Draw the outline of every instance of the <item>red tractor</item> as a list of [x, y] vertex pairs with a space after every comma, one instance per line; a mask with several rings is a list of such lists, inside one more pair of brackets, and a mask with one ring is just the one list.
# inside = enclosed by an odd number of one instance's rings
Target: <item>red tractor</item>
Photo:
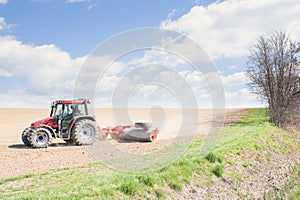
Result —
[[40, 120], [32, 123], [31, 126], [25, 129], [22, 134], [22, 140], [25, 145], [34, 147], [35, 148], [44, 148], [48, 146], [52, 142], [53, 138], [61, 138], [65, 141], [79, 145], [89, 145], [94, 143], [98, 133], [98, 129], [95, 117], [89, 115], [87, 105], [89, 101], [85, 99], [80, 99], [78, 100], [57, 100], [52, 103], [50, 117]]
[[151, 131], [149, 130], [150, 126], [149, 123], [137, 123], [133, 126], [125, 126], [109, 127], [101, 129], [98, 127], [94, 116], [89, 115], [87, 104], [90, 103], [88, 99], [79, 99], [77, 100], [57, 100], [52, 103], [50, 117], [34, 122], [22, 132], [22, 140], [25, 145], [37, 148], [45, 148], [52, 143], [53, 138], [60, 138], [69, 143], [73, 143], [77, 145], [90, 145], [94, 143], [97, 138], [102, 140], [106, 138], [109, 133], [113, 139], [131, 140], [140, 141], [151, 142], [155, 140], [159, 131], [157, 128]]

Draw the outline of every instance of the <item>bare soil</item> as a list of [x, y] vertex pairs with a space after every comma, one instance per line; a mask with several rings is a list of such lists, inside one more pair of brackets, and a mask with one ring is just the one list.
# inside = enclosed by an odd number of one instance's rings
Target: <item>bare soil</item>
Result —
[[[21, 138], [21, 134], [23, 130], [36, 120], [44, 118], [49, 115], [49, 109], [30, 109], [0, 108], [0, 125], [1, 129], [0, 134], [0, 180], [15, 176], [23, 175], [31, 173], [35, 173], [44, 172], [51, 169], [68, 167], [85, 165], [96, 161], [93, 155], [83, 146], [70, 145], [59, 139], [55, 139], [52, 145], [44, 149], [34, 149], [26, 147], [22, 142]], [[222, 128], [232, 123], [237, 120], [246, 113], [250, 109], [230, 109], [226, 110], [226, 120], [224, 121], [220, 111], [213, 115], [213, 110], [204, 109], [200, 110], [191, 110], [185, 113], [185, 117], [182, 117], [182, 111], [175, 109], [166, 109], [162, 112], [155, 112], [149, 109], [130, 109], [129, 112], [130, 119], [123, 118], [119, 119], [122, 114], [121, 111], [114, 112], [110, 109], [95, 109], [95, 115], [100, 127], [120, 124], [125, 125], [137, 121], [153, 121], [153, 127], [157, 127], [161, 130], [156, 141], [152, 143], [145, 143], [130, 141], [131, 142], [118, 141], [108, 138], [107, 141], [123, 151], [138, 153], [143, 153], [167, 146], [176, 138], [184, 136], [193, 136], [200, 137]], [[179, 136], [177, 129], [181, 127], [184, 134]], [[198, 118], [194, 118], [196, 112]]]
[[[299, 149], [289, 150], [288, 154], [281, 154], [269, 151], [256, 152], [243, 150], [241, 156], [233, 155], [226, 155], [226, 159], [231, 160], [232, 164], [225, 164], [225, 174], [220, 178], [213, 176], [211, 181], [212, 185], [207, 185], [203, 184], [206, 180], [193, 179], [189, 185], [185, 185], [182, 192], [170, 190], [171, 195], [177, 199], [259, 199], [289, 199], [290, 192], [293, 186], [287, 186], [286, 184], [298, 175], [298, 169], [293, 163], [300, 163]], [[271, 196], [266, 196], [269, 192]], [[246, 162], [248, 165], [244, 166]]]

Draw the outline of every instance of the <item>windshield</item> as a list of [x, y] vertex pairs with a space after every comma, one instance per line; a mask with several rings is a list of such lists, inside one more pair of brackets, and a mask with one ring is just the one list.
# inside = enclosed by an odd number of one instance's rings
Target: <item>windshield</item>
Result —
[[[72, 115], [74, 116], [87, 115], [85, 107], [85, 104], [57, 104], [55, 108], [54, 106], [53, 115], [55, 115], [61, 117], [66, 117]], [[64, 106], [64, 110], [63, 108]]]

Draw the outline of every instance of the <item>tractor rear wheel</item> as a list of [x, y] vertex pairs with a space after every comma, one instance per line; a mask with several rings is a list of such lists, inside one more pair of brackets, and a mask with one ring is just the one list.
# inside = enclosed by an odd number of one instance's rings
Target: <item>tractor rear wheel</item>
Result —
[[77, 121], [74, 126], [72, 133], [72, 139], [75, 144], [80, 145], [90, 145], [94, 143], [95, 141], [97, 130], [97, 123], [94, 121], [87, 119], [82, 119], [84, 120]]
[[29, 143], [29, 138], [31, 134], [32, 130], [32, 129], [32, 128], [30, 127], [26, 128], [22, 133], [22, 137], [21, 135], [23, 143], [27, 146], [31, 146], [30, 141]]
[[28, 139], [32, 147], [37, 148], [47, 148], [50, 143], [51, 145], [52, 140], [52, 136], [50, 132], [50, 131], [45, 128], [35, 128], [37, 129], [33, 129], [31, 134]]

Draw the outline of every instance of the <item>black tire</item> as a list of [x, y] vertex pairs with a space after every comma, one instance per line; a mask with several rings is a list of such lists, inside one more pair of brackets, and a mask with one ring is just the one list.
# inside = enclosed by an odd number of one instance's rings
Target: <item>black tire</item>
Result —
[[37, 129], [33, 129], [31, 134], [29, 138], [29, 141], [32, 147], [37, 148], [47, 148], [50, 143], [51, 145], [52, 139], [52, 135], [50, 131], [45, 128], [35, 128]]
[[32, 129], [33, 128], [29, 127], [27, 128], [22, 132], [22, 136], [21, 136], [23, 143], [27, 146], [32, 146], [29, 141], [29, 138], [31, 134], [32, 130]]
[[97, 123], [94, 121], [86, 119], [84, 119], [76, 122], [72, 131], [72, 139], [74, 144], [79, 145], [90, 145], [94, 143], [95, 141], [97, 130]]

